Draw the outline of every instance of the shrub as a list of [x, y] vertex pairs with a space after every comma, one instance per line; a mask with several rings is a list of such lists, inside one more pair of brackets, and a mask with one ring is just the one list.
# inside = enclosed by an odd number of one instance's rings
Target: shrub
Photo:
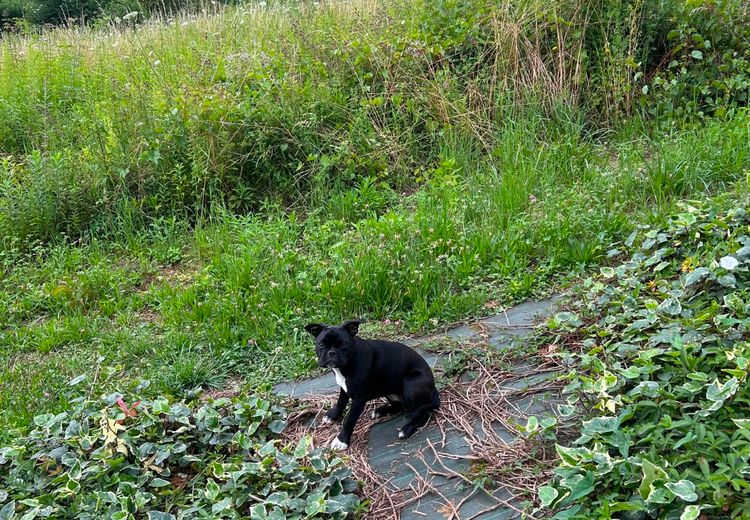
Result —
[[682, 2], [675, 2], [670, 13], [669, 31], [664, 40], [665, 52], [652, 72], [653, 76], [644, 87], [642, 101], [651, 113], [665, 115], [669, 117], [703, 117], [716, 114], [722, 116], [735, 107], [747, 106], [750, 83], [750, 14], [746, 2], [739, 0], [693, 0]]

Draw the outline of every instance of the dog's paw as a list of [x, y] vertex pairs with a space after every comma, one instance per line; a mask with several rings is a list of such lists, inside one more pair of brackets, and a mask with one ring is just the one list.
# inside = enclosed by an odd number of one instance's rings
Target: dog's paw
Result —
[[379, 411], [377, 410], [373, 410], [370, 415], [370, 418], [373, 419], [377, 419], [381, 417], [381, 415]]
[[321, 423], [324, 425], [329, 425], [334, 423], [335, 421], [326, 415], [322, 418]]
[[331, 443], [331, 449], [337, 451], [343, 451], [349, 448], [348, 444], [341, 442], [338, 438], [334, 438]]
[[398, 438], [401, 439], [406, 439], [407, 437], [406, 433], [399, 429], [398, 432]]

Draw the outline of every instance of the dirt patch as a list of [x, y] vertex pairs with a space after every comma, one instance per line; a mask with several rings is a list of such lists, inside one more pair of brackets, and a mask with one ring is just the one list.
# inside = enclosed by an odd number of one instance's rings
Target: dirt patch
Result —
[[186, 285], [194, 279], [203, 266], [200, 262], [178, 262], [178, 263], [165, 266], [160, 266], [157, 270], [146, 275], [140, 285], [136, 288], [136, 292], [142, 294], [147, 293], [153, 285], [167, 281], [166, 282], [173, 286], [177, 286]]
[[241, 392], [244, 381], [240, 379], [229, 379], [222, 388], [205, 390], [201, 395], [200, 399], [204, 402], [215, 400], [222, 398], [226, 398], [230, 399], [238, 396]]

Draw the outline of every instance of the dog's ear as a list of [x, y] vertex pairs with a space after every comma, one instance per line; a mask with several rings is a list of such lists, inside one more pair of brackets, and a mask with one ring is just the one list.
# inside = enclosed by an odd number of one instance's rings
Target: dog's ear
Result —
[[339, 326], [353, 336], [356, 336], [358, 332], [360, 324], [365, 323], [365, 320], [351, 320], [343, 323]]
[[304, 329], [314, 337], [317, 338], [317, 337], [326, 327], [325, 325], [316, 323], [312, 323], [305, 326]]

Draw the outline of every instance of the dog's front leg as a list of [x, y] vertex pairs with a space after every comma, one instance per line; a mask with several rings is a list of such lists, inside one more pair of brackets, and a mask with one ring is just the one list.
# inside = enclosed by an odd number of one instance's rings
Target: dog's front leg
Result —
[[345, 418], [342, 428], [338, 436], [331, 442], [331, 448], [335, 450], [344, 450], [348, 448], [353, 430], [358, 420], [364, 409], [366, 403], [366, 399], [358, 398], [353, 398], [351, 407]]
[[349, 395], [341, 388], [337, 402], [326, 414], [322, 420], [323, 424], [330, 424], [339, 420], [343, 414], [349, 400]]

